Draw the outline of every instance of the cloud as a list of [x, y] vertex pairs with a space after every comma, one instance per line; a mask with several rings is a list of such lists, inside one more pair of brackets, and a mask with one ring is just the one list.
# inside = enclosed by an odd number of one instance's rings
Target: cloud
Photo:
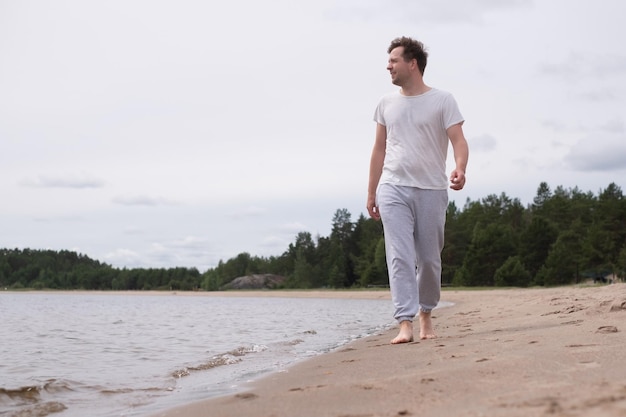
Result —
[[580, 98], [587, 101], [601, 103], [606, 102], [610, 102], [619, 100], [619, 98], [612, 89], [608, 88], [596, 88], [586, 92], [582, 92], [578, 94]]
[[32, 219], [36, 222], [47, 223], [67, 222], [70, 223], [77, 222], [81, 222], [85, 220], [84, 216], [78, 215], [69, 215], [65, 216], [37, 216]]
[[195, 267], [208, 269], [209, 265], [216, 264], [218, 260], [213, 251], [211, 242], [207, 239], [195, 236], [187, 236], [183, 238], [152, 242], [148, 246], [135, 249], [121, 248], [116, 249], [104, 255], [104, 261], [118, 267], [138, 268], [142, 268], [147, 266], [167, 268], [174, 267]]
[[492, 151], [496, 149], [497, 142], [495, 138], [488, 134], [483, 134], [483, 135], [469, 139], [470, 151], [487, 152]]
[[75, 189], [96, 188], [100, 188], [104, 186], [104, 181], [92, 175], [84, 173], [78, 174], [50, 175], [40, 174], [34, 178], [26, 178], [20, 181], [20, 185], [39, 188], [68, 188]]
[[261, 241], [261, 246], [265, 248], [267, 248], [286, 249], [291, 242], [284, 238], [283, 238], [276, 236], [268, 236]]
[[575, 170], [584, 172], [597, 171], [606, 172], [626, 169], [626, 135], [622, 134], [605, 134], [601, 135], [591, 135], [580, 141], [576, 145], [572, 147], [569, 153], [565, 156], [564, 161], [568, 166]]
[[558, 61], [549, 62], [545, 62], [538, 66], [539, 74], [554, 77], [565, 77], [575, 79], [584, 79], [591, 77], [598, 79], [610, 78], [615, 76], [622, 77], [626, 71], [626, 55], [607, 54], [597, 55], [571, 51], [568, 56]]
[[228, 214], [228, 217], [232, 219], [240, 220], [245, 218], [256, 217], [260, 216], [266, 213], [267, 211], [265, 208], [257, 206], [249, 206], [238, 210], [234, 211]]
[[623, 120], [618, 118], [612, 118], [602, 123], [598, 123], [592, 126], [582, 126], [579, 122], [573, 123], [568, 123], [552, 119], [548, 120], [543, 120], [540, 122], [541, 126], [556, 132], [565, 133], [580, 133], [585, 132], [589, 133], [600, 132], [606, 132], [612, 134], [626, 133], [626, 126]]
[[342, 2], [341, 6], [334, 9], [330, 13], [333, 17], [345, 20], [386, 21], [391, 20], [396, 22], [429, 24], [454, 23], [460, 22], [467, 23], [482, 23], [486, 13], [514, 10], [522, 8], [527, 8], [533, 5], [533, 0], [459, 0], [443, 2], [435, 0], [423, 0], [419, 1], [409, 0], [395, 1], [392, 8], [388, 3], [381, 0], [373, 0], [367, 1], [357, 0], [347, 2]]
[[304, 224], [300, 222], [292, 222], [290, 223], [285, 223], [279, 226], [279, 228], [278, 228], [281, 232], [282, 233], [295, 235], [300, 232], [306, 231], [310, 228]]
[[211, 242], [207, 239], [201, 237], [191, 236], [186, 236], [184, 238], [152, 243], [146, 253], [146, 260], [145, 264], [154, 264], [164, 266], [207, 268], [209, 264], [215, 264], [218, 260]]
[[176, 202], [162, 197], [153, 197], [142, 195], [137, 195], [133, 196], [119, 196], [112, 199], [113, 203], [128, 206], [148, 206], [171, 205], [176, 205]]
[[[594, 50], [586, 50], [582, 47], [576, 51], [572, 51], [567, 55], [556, 58], [548, 58], [538, 66], [538, 77], [549, 83], [550, 96], [555, 97], [563, 97], [569, 100], [575, 98], [577, 102], [588, 107], [591, 103], [600, 106], [618, 106], [625, 92], [623, 87], [626, 82], [626, 55], [620, 55], [613, 53], [604, 53]], [[569, 101], [566, 105], [572, 105]]]
[[186, 236], [186, 237], [172, 241], [170, 244], [173, 247], [179, 248], [194, 249], [201, 248], [205, 247], [208, 243], [207, 239], [203, 237], [191, 236]]
[[570, 131], [574, 129], [580, 129], [580, 126], [573, 127], [572, 125], [559, 120], [551, 119], [545, 119], [540, 121], [541, 126], [556, 132], [565, 132]]
[[127, 267], [132, 267], [137, 266], [142, 264], [142, 260], [140, 255], [136, 252], [132, 250], [121, 248], [115, 250], [104, 255], [103, 258], [105, 263], [116, 265], [123, 265]]
[[141, 235], [145, 233], [145, 231], [139, 227], [131, 226], [126, 228], [123, 230], [123, 234], [132, 236], [135, 235]]
[[617, 133], [617, 134], [626, 132], [624, 121], [619, 119], [611, 119], [601, 126], [600, 127], [601, 130], [612, 133]]
[[298, 233], [309, 231], [311, 234], [310, 228], [304, 224], [299, 222], [293, 222], [289, 223], [285, 223], [277, 226], [276, 230], [278, 234], [273, 234], [266, 237], [259, 244], [266, 249], [275, 249], [277, 250], [286, 249], [290, 243], [294, 242]]
[[596, 76], [601, 78], [613, 76], [623, 76], [626, 71], [626, 55], [608, 55], [602, 56], [593, 59], [592, 70]]

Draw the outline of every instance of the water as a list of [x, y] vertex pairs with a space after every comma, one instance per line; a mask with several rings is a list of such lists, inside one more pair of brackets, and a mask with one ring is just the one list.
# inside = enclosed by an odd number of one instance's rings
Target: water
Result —
[[279, 372], [296, 361], [334, 349], [357, 338], [377, 333], [393, 325], [391, 301], [387, 300], [366, 300], [319, 298], [238, 297], [192, 296], [179, 294], [59, 293], [24, 293], [2, 292], [0, 296], [0, 416], [31, 417], [37, 416], [76, 417], [148, 416], [160, 410], [241, 390], [246, 383], [270, 372]]

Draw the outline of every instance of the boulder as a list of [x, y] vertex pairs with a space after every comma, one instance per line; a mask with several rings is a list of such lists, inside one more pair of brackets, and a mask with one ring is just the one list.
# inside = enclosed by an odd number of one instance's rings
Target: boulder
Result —
[[220, 288], [222, 290], [239, 290], [246, 289], [250, 290], [269, 289], [274, 289], [283, 285], [285, 281], [285, 277], [272, 274], [252, 274], [254, 275], [243, 276], [235, 278], [234, 280], [225, 285]]

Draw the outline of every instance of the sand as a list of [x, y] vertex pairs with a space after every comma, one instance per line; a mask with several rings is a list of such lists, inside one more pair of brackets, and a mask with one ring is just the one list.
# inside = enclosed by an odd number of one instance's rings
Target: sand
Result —
[[[465, 291], [443, 291], [442, 300], [454, 302], [455, 306], [434, 310], [433, 317], [438, 338], [399, 345], [390, 344], [398, 329], [358, 340], [335, 351], [297, 363], [284, 372], [273, 374], [252, 383], [247, 391], [184, 406], [156, 414], [155, 417], [350, 417], [440, 416], [444, 417], [477, 416], [626, 416], [626, 284], [613, 284], [599, 287], [565, 287], [545, 289], [520, 289]], [[340, 292], [339, 296], [369, 298], [388, 297], [388, 293], [374, 292]]]

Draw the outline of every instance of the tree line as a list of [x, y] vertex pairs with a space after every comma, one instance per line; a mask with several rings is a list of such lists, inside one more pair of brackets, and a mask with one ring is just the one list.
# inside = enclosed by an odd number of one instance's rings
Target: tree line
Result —
[[[445, 246], [442, 255], [442, 284], [456, 286], [548, 286], [574, 283], [589, 279], [605, 281], [607, 276], [624, 279], [626, 272], [626, 201], [620, 188], [614, 182], [596, 194], [562, 186], [552, 189], [542, 181], [531, 204], [524, 207], [518, 198], [493, 194], [476, 201], [468, 199], [462, 209], [450, 202], [447, 209]], [[332, 219], [330, 236], [313, 236], [308, 232], [301, 232], [280, 256], [260, 257], [244, 252], [202, 273], [195, 268], [115, 268], [76, 252], [26, 249], [0, 249], [0, 288], [114, 290], [218, 290], [239, 276], [270, 273], [286, 277], [284, 288], [341, 288], [383, 286], [388, 284], [382, 224], [361, 214], [354, 223], [348, 210], [338, 208]]]

